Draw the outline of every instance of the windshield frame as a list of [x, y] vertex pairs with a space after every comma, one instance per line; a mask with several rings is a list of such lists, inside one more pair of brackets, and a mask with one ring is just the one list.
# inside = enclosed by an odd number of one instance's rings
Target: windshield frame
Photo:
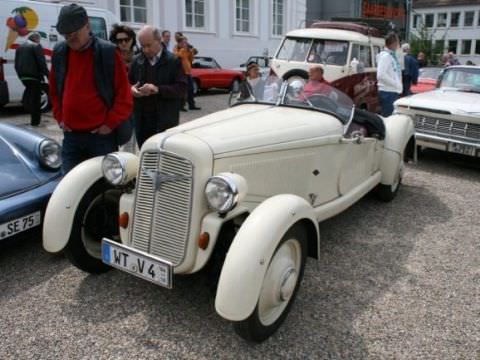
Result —
[[[341, 115], [328, 109], [315, 106], [306, 99], [305, 105], [292, 103], [288, 103], [287, 98], [289, 86], [289, 81], [282, 81], [279, 89], [277, 98], [275, 102], [265, 101], [260, 99], [256, 99], [251, 93], [249, 98], [242, 101], [238, 101], [232, 104], [233, 97], [236, 95], [232, 92], [230, 93], [229, 102], [230, 107], [234, 107], [240, 105], [249, 104], [268, 105], [272, 107], [275, 106], [293, 108], [304, 110], [311, 110], [327, 114], [337, 118], [344, 127], [344, 133], [347, 129], [353, 119], [355, 108], [353, 101], [352, 100], [352, 105], [348, 119], [344, 119]], [[332, 86], [335, 91], [345, 96], [351, 100], [346, 94]], [[308, 104], [311, 106], [306, 106]]]

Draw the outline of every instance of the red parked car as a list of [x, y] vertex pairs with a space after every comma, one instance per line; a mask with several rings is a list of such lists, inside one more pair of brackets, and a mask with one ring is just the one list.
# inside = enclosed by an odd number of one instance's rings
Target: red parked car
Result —
[[416, 85], [411, 85], [411, 91], [413, 94], [420, 93], [432, 90], [436, 88], [437, 80], [443, 68], [439, 67], [424, 67], [419, 70], [419, 75], [418, 80]]
[[195, 56], [192, 66], [192, 77], [194, 81], [194, 93], [196, 93], [200, 90], [206, 90], [211, 88], [234, 89], [238, 89], [241, 82], [244, 78], [243, 72], [234, 70], [222, 69], [213, 57], [205, 57]]

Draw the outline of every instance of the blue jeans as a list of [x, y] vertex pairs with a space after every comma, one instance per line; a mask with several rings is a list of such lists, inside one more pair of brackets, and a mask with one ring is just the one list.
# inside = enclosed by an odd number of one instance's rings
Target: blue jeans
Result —
[[95, 134], [87, 132], [69, 132], [65, 131], [62, 148], [62, 170], [64, 175], [77, 165], [82, 162], [93, 157], [105, 155], [112, 152], [118, 151], [118, 147], [116, 137], [114, 132], [110, 134], [106, 135]]
[[394, 92], [378, 91], [379, 100], [380, 100], [381, 111], [381, 115], [385, 117], [390, 116], [393, 112], [394, 108], [393, 103], [399, 98], [399, 94]]

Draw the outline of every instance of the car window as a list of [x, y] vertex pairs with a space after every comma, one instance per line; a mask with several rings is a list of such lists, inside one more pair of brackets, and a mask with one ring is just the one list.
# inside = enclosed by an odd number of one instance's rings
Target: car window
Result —
[[100, 17], [89, 17], [91, 32], [97, 37], [102, 39], [107, 40], [107, 31], [105, 19], [104, 19]]
[[465, 68], [451, 68], [453, 69], [448, 69], [444, 72], [440, 86], [440, 87], [445, 88], [453, 88], [462, 91], [469, 91], [480, 92], [480, 69], [476, 68], [467, 69]]
[[218, 63], [213, 59], [211, 58], [195, 58], [192, 64], [193, 69], [194, 68], [201, 69], [215, 69], [219, 67]]
[[377, 64], [377, 56], [381, 51], [381, 47], [379, 46], [373, 46], [373, 63], [376, 68]]
[[364, 68], [368, 67], [372, 67], [372, 56], [370, 46], [357, 44], [352, 44], [352, 49], [350, 59], [351, 62], [354, 58], [358, 61], [358, 67], [360, 73]]
[[419, 78], [436, 79], [437, 79], [441, 72], [442, 68], [422, 68], [420, 69], [419, 70]]
[[286, 38], [283, 43], [278, 52], [277, 58], [282, 60], [301, 61], [305, 61], [306, 57], [311, 45], [312, 39], [302, 38]]
[[321, 39], [314, 39], [308, 58], [308, 62], [316, 63], [320, 63], [334, 65], [338, 65], [342, 66], [346, 64], [348, 48], [348, 42], [344, 41], [329, 40]]

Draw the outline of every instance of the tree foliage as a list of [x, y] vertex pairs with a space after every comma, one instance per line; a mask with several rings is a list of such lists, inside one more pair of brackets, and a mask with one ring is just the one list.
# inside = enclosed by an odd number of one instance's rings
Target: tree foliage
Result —
[[412, 55], [417, 56], [418, 52], [423, 52], [428, 63], [432, 65], [437, 65], [441, 61], [441, 57], [445, 50], [444, 46], [445, 40], [445, 35], [440, 39], [436, 39], [442, 41], [437, 43], [437, 42], [434, 36], [435, 31], [430, 31], [423, 23], [416, 33], [412, 33], [410, 39], [410, 46]]

